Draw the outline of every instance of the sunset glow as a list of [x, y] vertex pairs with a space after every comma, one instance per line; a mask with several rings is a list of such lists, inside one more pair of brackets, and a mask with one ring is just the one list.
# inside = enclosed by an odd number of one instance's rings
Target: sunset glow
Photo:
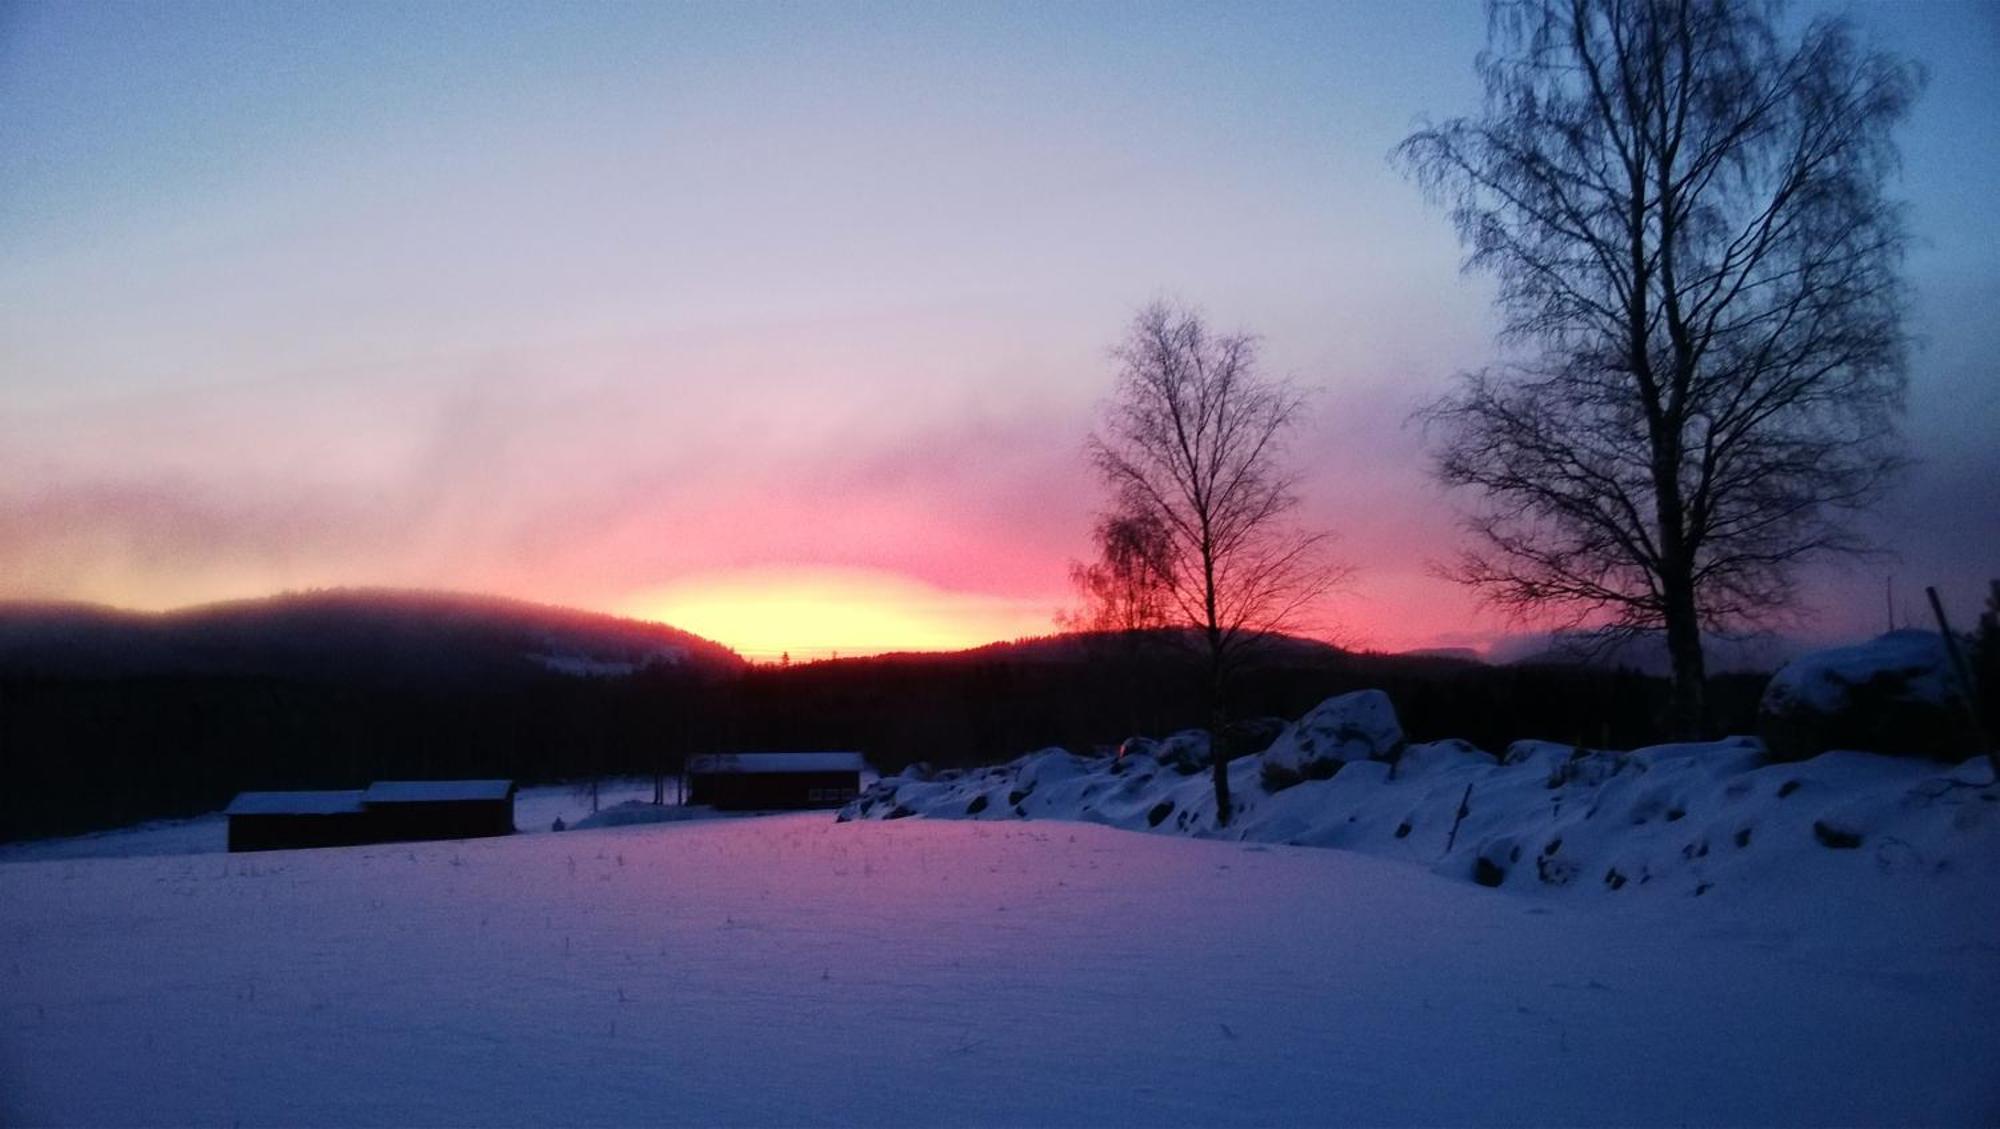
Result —
[[[1490, 614], [1433, 568], [1465, 544], [1411, 416], [1461, 372], [1499, 363], [1488, 284], [1464, 275], [1452, 225], [1385, 157], [1420, 115], [1478, 104], [1476, 4], [1293, 6], [940, 5], [901, 9], [692, 5], [446, 7], [27, 5], [0, 22], [0, 425], [0, 599], [80, 600], [156, 609], [322, 586], [441, 587], [667, 620], [761, 657], [963, 646], [1047, 631], [1104, 496], [1082, 449], [1113, 374], [1107, 352], [1138, 305], [1166, 294], [1262, 337], [1267, 367], [1313, 393], [1294, 446], [1303, 518], [1333, 532], [1355, 576], [1323, 615], [1343, 643], [1365, 647], [1471, 646], [1521, 627]], [[1907, 429], [1917, 467], [1867, 531], [1901, 557], [1805, 578], [1813, 632], [1852, 636], [1891, 619], [1919, 621], [1925, 584], [1968, 612], [1984, 600], [2000, 506], [1993, 261], [2000, 220], [1964, 188], [2000, 177], [2000, 149], [1978, 145], [2000, 91], [1989, 21], [1940, 5], [1862, 7], [1863, 31], [1927, 60], [1934, 80], [1909, 122], [1900, 192], [1911, 204], [1914, 364]]]
[[940, 589], [885, 573], [864, 571], [765, 569], [698, 577], [633, 598], [622, 613], [666, 623], [727, 645], [754, 661], [775, 661], [788, 654], [793, 661], [888, 652], [958, 650], [994, 641], [1049, 633], [1051, 606]]

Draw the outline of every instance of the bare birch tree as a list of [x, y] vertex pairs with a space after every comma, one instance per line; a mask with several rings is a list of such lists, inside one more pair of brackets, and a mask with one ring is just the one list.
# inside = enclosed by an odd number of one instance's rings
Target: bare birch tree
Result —
[[1167, 528], [1152, 514], [1110, 514], [1101, 516], [1093, 532], [1098, 555], [1094, 562], [1072, 562], [1069, 576], [1082, 601], [1080, 607], [1058, 614], [1058, 624], [1067, 630], [1132, 640], [1136, 636], [1168, 625], [1170, 608], [1162, 580], [1171, 570], [1172, 544]]
[[1272, 634], [1298, 628], [1340, 574], [1324, 555], [1328, 534], [1299, 529], [1290, 520], [1298, 501], [1296, 475], [1284, 466], [1284, 447], [1303, 410], [1303, 397], [1285, 382], [1262, 378], [1257, 369], [1258, 341], [1248, 334], [1214, 334], [1195, 311], [1157, 302], [1140, 311], [1114, 355], [1121, 365], [1116, 388], [1090, 446], [1092, 460], [1115, 498], [1099, 537], [1107, 550], [1119, 547], [1105, 532], [1136, 531], [1140, 551], [1128, 556], [1143, 570], [1162, 621], [1197, 636], [1205, 663], [1218, 824], [1227, 826], [1230, 816], [1226, 690], [1245, 659]]
[[1469, 518], [1478, 545], [1456, 571], [1507, 609], [1620, 632], [1663, 630], [1673, 665], [1673, 728], [1691, 736], [1703, 726], [1703, 632], [1756, 624], [1794, 602], [1796, 566], [1812, 558], [1862, 549], [1849, 519], [1876, 498], [1901, 463], [1896, 432], [1906, 382], [1901, 261], [1906, 242], [1902, 208], [1884, 192], [1898, 158], [1891, 136], [1922, 84], [1912, 64], [1861, 49], [1843, 19], [1814, 19], [1794, 41], [1779, 33], [1780, 10], [1728, 0], [1498, 0], [1491, 9], [1491, 45], [1478, 64], [1486, 86], [1485, 112], [1416, 131], [1398, 153], [1428, 191], [1449, 204], [1472, 269], [1495, 277], [1514, 364], [1471, 375], [1430, 410], [1438, 476], [1482, 499]]

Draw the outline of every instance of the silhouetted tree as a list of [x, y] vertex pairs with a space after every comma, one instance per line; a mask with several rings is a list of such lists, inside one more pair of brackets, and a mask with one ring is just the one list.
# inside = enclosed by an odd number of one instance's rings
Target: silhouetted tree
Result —
[[1058, 626], [1070, 631], [1130, 637], [1168, 625], [1170, 608], [1163, 581], [1172, 567], [1172, 542], [1165, 524], [1153, 514], [1114, 514], [1101, 517], [1093, 531], [1098, 552], [1096, 561], [1071, 563], [1071, 580], [1081, 599], [1081, 606], [1058, 614]]
[[1521, 347], [1519, 362], [1473, 374], [1429, 410], [1439, 478], [1483, 498], [1468, 520], [1480, 543], [1455, 570], [1506, 609], [1624, 632], [1663, 629], [1673, 663], [1673, 727], [1691, 735], [1703, 725], [1703, 632], [1764, 620], [1793, 601], [1795, 566], [1812, 557], [1862, 549], [1847, 520], [1877, 496], [1900, 463], [1895, 427], [1906, 385], [1900, 261], [1907, 241], [1900, 207], [1883, 192], [1898, 157], [1890, 136], [1922, 83], [1912, 64], [1859, 49], [1845, 20], [1816, 18], [1795, 41], [1778, 33], [1774, 9], [1726, 0], [1502, 0], [1491, 11], [1492, 46], [1477, 64], [1487, 87], [1484, 113], [1419, 130], [1398, 151], [1426, 189], [1449, 203], [1472, 268], [1497, 279], [1507, 341]]
[[[1219, 824], [1227, 825], [1230, 809], [1225, 687], [1241, 662], [1267, 635], [1301, 626], [1301, 618], [1338, 577], [1323, 555], [1327, 534], [1296, 529], [1289, 517], [1297, 502], [1295, 475], [1283, 466], [1283, 446], [1300, 414], [1304, 401], [1288, 384], [1258, 375], [1256, 338], [1246, 334], [1214, 335], [1195, 311], [1157, 302], [1140, 311], [1114, 355], [1121, 365], [1116, 389], [1090, 447], [1092, 460], [1114, 495], [1113, 509], [1100, 529], [1109, 571], [1140, 569], [1128, 579], [1151, 579], [1150, 591], [1132, 607], [1158, 607], [1168, 623], [1197, 634], [1205, 659]], [[1110, 564], [1110, 552], [1123, 554], [1124, 564]]]
[[1077, 633], [1090, 660], [1108, 669], [1119, 682], [1119, 699], [1124, 702], [1127, 731], [1138, 732], [1146, 715], [1140, 705], [1147, 683], [1161, 662], [1171, 663], [1180, 649], [1173, 633], [1167, 631], [1170, 610], [1161, 581], [1170, 567], [1171, 543], [1165, 526], [1148, 516], [1107, 515], [1100, 518], [1093, 532], [1098, 558], [1090, 562], [1072, 562], [1069, 575], [1081, 601], [1077, 607], [1058, 612], [1055, 621], [1062, 630]]

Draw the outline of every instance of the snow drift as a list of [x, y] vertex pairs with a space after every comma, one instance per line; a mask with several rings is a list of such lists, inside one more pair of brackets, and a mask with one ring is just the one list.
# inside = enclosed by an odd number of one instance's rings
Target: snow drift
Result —
[[1954, 767], [1865, 753], [1831, 752], [1801, 763], [1773, 763], [1754, 737], [1607, 752], [1541, 741], [1517, 741], [1499, 757], [1458, 740], [1408, 745], [1386, 695], [1366, 690], [1330, 699], [1287, 727], [1262, 754], [1238, 758], [1229, 768], [1236, 811], [1228, 828], [1217, 828], [1211, 779], [1184, 751], [1197, 744], [1185, 734], [1163, 743], [1129, 741], [1120, 757], [1085, 757], [1049, 748], [998, 767], [930, 774], [920, 766], [877, 782], [840, 813], [840, 820], [927, 817], [984, 820], [1065, 819], [1202, 837], [1342, 848], [1423, 863], [1441, 875], [1512, 888], [1668, 892], [1686, 896], [1781, 883], [1822, 868], [1836, 855], [1865, 857], [1883, 874], [1916, 875], [2000, 864], [2000, 794], [1982, 760]]

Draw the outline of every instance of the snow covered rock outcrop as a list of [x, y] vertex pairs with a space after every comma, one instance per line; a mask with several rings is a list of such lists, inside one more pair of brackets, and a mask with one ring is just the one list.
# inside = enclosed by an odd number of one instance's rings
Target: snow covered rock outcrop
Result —
[[1759, 729], [1775, 758], [1798, 761], [1836, 748], [1935, 757], [1965, 756], [1972, 750], [1953, 696], [1955, 684], [1943, 638], [1935, 632], [1901, 629], [1858, 645], [1817, 651], [1794, 659], [1773, 676], [1759, 705]]
[[1378, 690], [1362, 690], [1334, 697], [1318, 705], [1281, 733], [1262, 754], [1263, 774], [1267, 789], [1277, 791], [1306, 779], [1328, 779], [1348, 762], [1360, 760], [1394, 760], [1404, 749], [1404, 735], [1388, 695]]
[[1217, 828], [1211, 778], [1161, 760], [1162, 742], [1129, 742], [1123, 757], [1084, 757], [1053, 747], [996, 767], [882, 779], [840, 812], [840, 820], [925, 817], [984, 820], [1059, 819], [1214, 838], [1342, 848], [1417, 862], [1440, 874], [1489, 886], [1554, 891], [1639, 892], [1764, 897], [1810, 880], [1834, 889], [1872, 874], [1897, 882], [2000, 868], [2000, 791], [1982, 758], [1954, 768], [1861, 752], [1830, 752], [1801, 763], [1773, 762], [1761, 741], [1748, 737], [1613, 752], [1544, 741], [1515, 741], [1500, 758], [1460, 740], [1408, 744], [1387, 696], [1366, 690], [1328, 700], [1286, 729], [1262, 754], [1236, 758], [1228, 767], [1234, 806], [1229, 827]]
[[1185, 774], [1195, 773], [1210, 766], [1212, 759], [1210, 735], [1204, 730], [1191, 729], [1180, 731], [1160, 740], [1143, 737], [1132, 737], [1121, 745], [1121, 752], [1127, 756], [1145, 756]]

